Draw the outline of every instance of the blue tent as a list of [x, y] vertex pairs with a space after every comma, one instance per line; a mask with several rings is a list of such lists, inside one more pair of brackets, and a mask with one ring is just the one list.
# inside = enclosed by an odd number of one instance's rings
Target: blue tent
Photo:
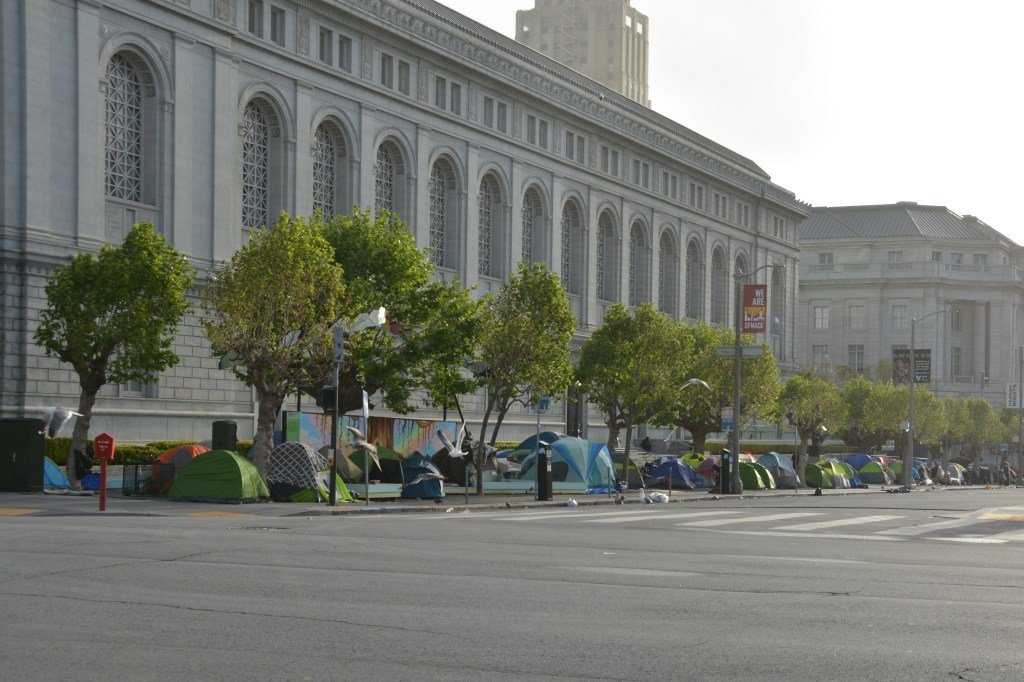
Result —
[[861, 478], [859, 472], [848, 463], [833, 457], [828, 460], [834, 462], [845, 470], [850, 483], [850, 488], [862, 488], [867, 487]]
[[845, 462], [858, 472], [866, 465], [877, 461], [865, 453], [860, 453], [847, 456]]
[[[552, 481], [561, 482], [576, 482], [585, 484], [587, 488], [608, 486], [610, 480], [614, 480], [612, 461], [605, 444], [572, 437], [563, 437], [553, 443], [550, 454], [552, 469]], [[536, 480], [536, 461], [537, 455], [534, 451], [521, 462], [520, 480]]]
[[[536, 450], [537, 433], [525, 439], [517, 446], [513, 450]], [[539, 433], [540, 440], [550, 444], [560, 439], [560, 436], [553, 432], [547, 431], [543, 431]]]
[[48, 457], [44, 457], [44, 480], [43, 482], [44, 488], [62, 488], [66, 489], [70, 487], [65, 472]]
[[444, 498], [444, 493], [442, 481], [437, 479], [428, 479], [415, 484], [409, 485], [415, 478], [423, 474], [431, 473], [440, 475], [438, 468], [419, 452], [415, 452], [410, 456], [404, 459], [401, 466], [404, 486], [400, 497], [408, 499], [429, 498]]
[[770, 452], [757, 458], [757, 463], [766, 468], [772, 475], [775, 480], [777, 488], [795, 488], [797, 476], [792, 464], [790, 456], [781, 454], [774, 452]]
[[645, 486], [667, 485], [671, 476], [671, 484], [673, 488], [687, 489], [691, 490], [696, 489], [696, 475], [691, 466], [677, 457], [671, 456], [662, 456], [650, 463], [643, 469], [644, 481]]

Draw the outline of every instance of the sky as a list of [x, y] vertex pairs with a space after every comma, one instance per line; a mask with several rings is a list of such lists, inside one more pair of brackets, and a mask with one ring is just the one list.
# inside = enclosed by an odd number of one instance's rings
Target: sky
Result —
[[[906, 202], [946, 206], [959, 215], [974, 215], [1019, 244], [1024, 244], [1024, 221], [1019, 210], [1024, 149], [1024, 79], [1020, 78], [1024, 63], [1024, 3], [1003, 0], [632, 0], [632, 6], [649, 17], [650, 61], [650, 95], [653, 109], [757, 162], [775, 181], [815, 207]], [[439, 0], [446, 5], [514, 39], [516, 9], [531, 9], [534, 0]]]

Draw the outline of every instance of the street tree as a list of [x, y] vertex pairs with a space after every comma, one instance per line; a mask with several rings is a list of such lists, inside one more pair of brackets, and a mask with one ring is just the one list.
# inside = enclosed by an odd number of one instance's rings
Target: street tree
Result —
[[[343, 270], [344, 293], [340, 314], [349, 319], [381, 306], [387, 310], [388, 326], [360, 333], [352, 339], [352, 362], [341, 370], [339, 382], [339, 415], [360, 407], [362, 390], [379, 403], [401, 415], [415, 410], [417, 402], [425, 401], [438, 407], [454, 408], [457, 395], [473, 391], [476, 383], [461, 371], [465, 358], [475, 352], [481, 332], [482, 305], [457, 281], [435, 281], [435, 269], [426, 250], [420, 249], [407, 225], [389, 212], [373, 214], [356, 209], [351, 215], [333, 216], [326, 225], [326, 236], [333, 249], [334, 258]], [[332, 380], [326, 374], [305, 388], [311, 393]]]
[[284, 400], [299, 387], [327, 374], [332, 342], [331, 327], [340, 315], [344, 287], [341, 267], [335, 263], [333, 249], [324, 236], [324, 229], [319, 219], [307, 220], [282, 214], [270, 228], [252, 232], [249, 241], [206, 285], [202, 301], [204, 331], [215, 355], [234, 357], [237, 364], [232, 370], [238, 378], [255, 389], [258, 399], [258, 412], [255, 437], [250, 457], [265, 479], [274, 425]]
[[678, 396], [681, 382], [672, 369], [674, 358], [681, 353], [680, 338], [669, 318], [649, 304], [640, 305], [632, 313], [623, 304], [615, 304], [606, 311], [603, 323], [582, 346], [577, 373], [582, 389], [605, 414], [609, 430], [609, 450], [614, 448], [611, 432], [625, 429], [625, 455], [621, 478], [627, 480], [633, 429], [636, 425], [647, 423], [659, 415], [666, 414]]
[[[909, 385], [894, 385], [889, 382], [878, 382], [864, 403], [862, 420], [863, 428], [868, 431], [876, 431], [881, 434], [882, 442], [893, 440], [899, 453], [903, 453], [906, 441], [906, 432], [900, 429], [900, 423], [909, 420]], [[944, 404], [923, 386], [915, 387], [915, 419], [916, 443], [933, 443], [946, 432], [946, 417]]]
[[879, 383], [873, 382], [861, 376], [857, 376], [847, 381], [839, 390], [847, 410], [847, 419], [843, 428], [836, 433], [845, 443], [863, 450], [877, 449], [882, 447], [891, 434], [883, 429], [875, 428], [869, 428], [865, 421], [865, 406], [876, 390], [884, 390], [885, 382]]
[[[679, 323], [674, 326], [675, 341], [681, 351], [671, 358], [671, 371], [679, 388], [669, 409], [656, 417], [656, 423], [673, 425], [687, 430], [692, 435], [694, 452], [705, 451], [707, 435], [721, 430], [721, 411], [723, 406], [731, 404], [734, 393], [734, 363], [732, 359], [719, 357], [716, 350], [720, 346], [733, 346], [735, 339], [733, 330], [698, 322], [692, 323]], [[774, 417], [777, 413], [779, 392], [781, 387], [776, 361], [767, 344], [762, 344], [762, 356], [754, 358], [741, 359], [741, 414], [734, 415], [736, 426], [740, 428], [756, 416]], [[710, 391], [699, 385], [682, 388], [690, 378], [700, 379], [710, 386]], [[753, 345], [753, 337], [746, 335], [741, 340], [744, 345]]]
[[797, 430], [800, 441], [794, 465], [798, 478], [803, 479], [806, 462], [808, 441], [823, 428], [831, 432], [841, 431], [845, 425], [847, 416], [846, 406], [836, 385], [814, 374], [803, 374], [789, 378], [783, 386], [779, 400], [779, 410]]
[[959, 443], [968, 457], [976, 461], [985, 446], [1007, 441], [1011, 433], [1016, 433], [1016, 423], [1014, 418], [1012, 428], [997, 414], [986, 400], [978, 397], [949, 397], [944, 402], [947, 428], [946, 433], [952, 442]]
[[[542, 396], [558, 395], [566, 391], [573, 374], [569, 360], [570, 344], [576, 324], [566, 293], [557, 275], [540, 263], [531, 265], [520, 264], [518, 272], [509, 277], [498, 295], [486, 297], [480, 323], [481, 342], [474, 366], [481, 384], [486, 390], [486, 399], [475, 456], [477, 491], [482, 492], [482, 472], [485, 442], [493, 446], [504, 418], [513, 404], [536, 405]], [[495, 421], [488, 434], [492, 416]]]
[[50, 277], [46, 286], [47, 307], [43, 310], [33, 338], [46, 355], [70, 364], [78, 376], [80, 388], [78, 411], [81, 415], [75, 423], [68, 460], [67, 475], [73, 487], [78, 487], [73, 458], [74, 451], [84, 452], [97, 393], [107, 383], [152, 382], [158, 373], [176, 365], [179, 359], [172, 349], [173, 335], [189, 308], [186, 293], [193, 283], [195, 274], [185, 258], [146, 222], [134, 226], [120, 246], [104, 245], [98, 253], [78, 253], [68, 264], [58, 267]]

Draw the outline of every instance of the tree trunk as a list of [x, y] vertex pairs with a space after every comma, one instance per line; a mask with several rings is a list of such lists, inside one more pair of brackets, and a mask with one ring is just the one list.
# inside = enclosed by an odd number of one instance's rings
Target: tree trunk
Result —
[[510, 404], [504, 406], [500, 409], [491, 435], [489, 439], [489, 443], [492, 447], [495, 446], [497, 435], [503, 422], [505, 416], [510, 408]]
[[488, 402], [486, 410], [481, 424], [481, 428], [474, 452], [474, 468], [476, 475], [476, 492], [479, 496], [483, 494], [483, 476], [482, 478], [486, 436], [486, 431], [490, 417], [492, 413], [494, 405], [494, 400], [492, 397]]
[[703, 453], [707, 450], [706, 439], [710, 432], [711, 431], [696, 430], [698, 431], [690, 431], [692, 438], [692, 451], [696, 453]]
[[804, 484], [804, 472], [807, 462], [807, 455], [808, 435], [800, 433], [800, 445], [797, 450], [796, 459], [794, 466], [799, 487]]
[[631, 420], [626, 420], [626, 438], [621, 479], [628, 484], [628, 468], [630, 459], [632, 432], [632, 427], [633, 425]]
[[282, 396], [268, 395], [259, 397], [257, 427], [251, 452], [249, 457], [259, 472], [262, 478], [266, 481], [270, 451], [273, 444], [273, 430], [278, 412], [283, 401]]
[[76, 418], [71, 444], [66, 465], [66, 471], [69, 482], [70, 490], [81, 490], [81, 484], [77, 477], [75, 470], [74, 453], [77, 449], [85, 454], [91, 418], [91, 414], [99, 388], [83, 387], [77, 411], [83, 416]]

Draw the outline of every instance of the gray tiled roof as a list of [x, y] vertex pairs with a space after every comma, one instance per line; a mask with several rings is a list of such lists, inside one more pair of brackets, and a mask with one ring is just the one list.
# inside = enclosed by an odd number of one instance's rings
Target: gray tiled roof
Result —
[[913, 202], [901, 202], [896, 204], [840, 207], [814, 207], [811, 214], [799, 227], [800, 240], [827, 239], [860, 239], [918, 237], [948, 240], [983, 240], [1010, 241], [985, 223], [970, 216], [962, 217], [942, 206], [919, 205]]
[[629, 115], [655, 126], [663, 128], [666, 132], [677, 136], [694, 147], [715, 154], [764, 179], [769, 179], [769, 175], [753, 161], [630, 99], [625, 97], [548, 57], [433, 0], [400, 0], [406, 5], [410, 6], [484, 42], [516, 59], [528, 64], [576, 87], [594, 94], [604, 93], [606, 105], [614, 105]]

